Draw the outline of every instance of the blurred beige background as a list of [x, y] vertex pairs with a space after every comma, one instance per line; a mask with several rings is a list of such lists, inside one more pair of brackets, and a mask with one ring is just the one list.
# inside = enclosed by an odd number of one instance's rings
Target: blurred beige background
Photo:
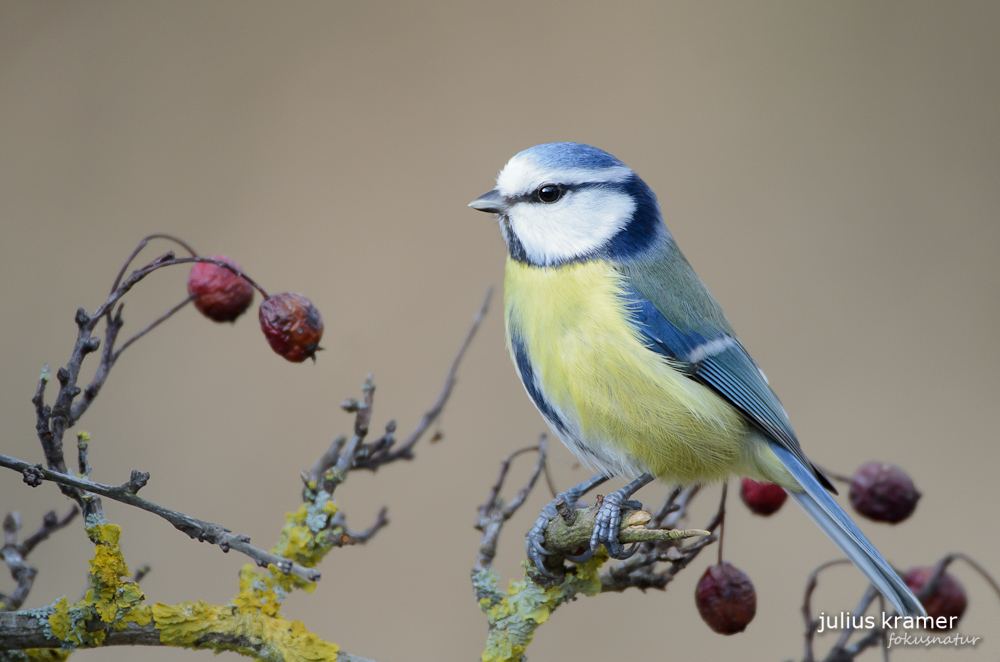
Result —
[[[925, 496], [911, 521], [896, 527], [862, 524], [889, 559], [905, 569], [963, 549], [1000, 574], [996, 509], [1000, 209], [1000, 5], [995, 2], [503, 3], [9, 2], [0, 2], [0, 412], [2, 452], [40, 461], [30, 398], [43, 363], [64, 364], [75, 336], [74, 310], [99, 306], [123, 258], [142, 236], [155, 230], [178, 234], [204, 253], [227, 253], [270, 290], [302, 290], [318, 305], [328, 326], [319, 365], [289, 365], [266, 348], [253, 313], [232, 326], [210, 324], [189, 308], [126, 353], [80, 427], [91, 432], [95, 480], [120, 484], [134, 467], [153, 473], [144, 497], [240, 531], [268, 548], [299, 497], [299, 475], [352, 420], [336, 406], [357, 391], [369, 370], [377, 376], [376, 426], [393, 417], [407, 433], [436, 397], [446, 369], [488, 284], [500, 285], [505, 252], [494, 222], [466, 208], [513, 153], [539, 142], [574, 139], [606, 148], [637, 170], [658, 194], [669, 226], [783, 399], [807, 451], [818, 463], [848, 474], [867, 459], [891, 460], [910, 471]], [[317, 592], [290, 598], [284, 612], [350, 652], [382, 660], [478, 660], [486, 629], [467, 580], [480, 538], [470, 525], [503, 456], [534, 441], [544, 427], [509, 366], [496, 304], [461, 369], [459, 385], [440, 424], [443, 441], [419, 447], [416, 461], [352, 478], [337, 494], [353, 525], [361, 529], [385, 503], [393, 523], [368, 545], [330, 553]], [[800, 596], [809, 571], [837, 551], [793, 505], [770, 519], [753, 518], [735, 500], [726, 543], [727, 558], [750, 573], [759, 591], [759, 615], [745, 634], [727, 638], [712, 634], [694, 611], [692, 587], [714, 553], [703, 557], [664, 593], [607, 595], [566, 605], [537, 633], [531, 660], [700, 659], [783, 660], [801, 656]], [[154, 566], [143, 587], [150, 601], [229, 600], [244, 557], [194, 542], [153, 517], [107, 502], [131, 566]], [[90, 548], [79, 526], [61, 533], [31, 556], [40, 571], [28, 607], [82, 594]], [[960, 632], [984, 638], [976, 648], [900, 650], [893, 660], [995, 660], [1000, 656], [999, 601], [969, 569], [956, 567], [972, 603]], [[125, 329], [135, 331], [184, 296], [185, 272], [158, 272], [127, 297]], [[46, 509], [69, 507], [51, 484], [32, 491], [10, 471], [0, 475], [1, 509], [20, 509], [32, 528]], [[852, 609], [864, 585], [858, 572], [832, 570], [817, 594], [817, 609]], [[548, 496], [539, 492], [507, 530], [498, 566], [510, 579], [523, 557], [523, 534]], [[209, 658], [205, 652], [120, 649], [82, 652], [80, 660]], [[562, 488], [585, 476], [560, 446], [552, 463]], [[714, 487], [702, 500], [692, 525], [703, 524], [716, 500]], [[654, 503], [667, 488], [653, 485], [639, 494]]]

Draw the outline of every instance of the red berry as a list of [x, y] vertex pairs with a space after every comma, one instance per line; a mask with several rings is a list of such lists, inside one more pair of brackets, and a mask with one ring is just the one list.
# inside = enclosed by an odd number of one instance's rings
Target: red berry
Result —
[[787, 494], [784, 489], [774, 483], [760, 482], [747, 478], [742, 478], [740, 496], [748, 508], [757, 515], [768, 516], [778, 511], [787, 499]]
[[[940, 627], [933, 627], [928, 629], [947, 631], [954, 629], [967, 608], [967, 596], [963, 585], [951, 574], [946, 571], [943, 575], [936, 591], [921, 601], [929, 616], [935, 619], [935, 625], [943, 625]], [[908, 587], [917, 595], [924, 588], [933, 576], [935, 568], [931, 567], [916, 567], [907, 571], [903, 578]], [[942, 617], [947, 620], [941, 621], [937, 620]]]
[[910, 477], [900, 468], [890, 464], [877, 462], [869, 462], [859, 468], [851, 480], [849, 497], [853, 507], [861, 514], [873, 520], [895, 523], [905, 520], [912, 514], [921, 495], [916, 489]]
[[708, 567], [697, 584], [695, 595], [696, 603], [700, 615], [714, 632], [729, 635], [744, 631], [754, 617], [756, 612], [756, 594], [753, 584], [746, 574], [728, 562]]
[[[198, 262], [192, 266], [187, 285], [189, 294], [194, 295], [193, 303], [198, 310], [208, 318], [218, 322], [233, 321], [248, 309], [253, 299], [253, 287], [243, 278], [236, 275], [228, 269], [209, 263]], [[222, 255], [215, 255], [210, 258], [227, 263], [239, 270], [239, 266], [234, 260]]]
[[271, 347], [275, 352], [292, 362], [301, 362], [309, 358], [315, 359], [315, 352], [321, 349], [319, 343], [323, 335], [324, 327], [321, 316], [309, 299], [300, 293], [284, 292], [269, 297], [263, 301], [259, 309], [259, 319], [262, 331]]

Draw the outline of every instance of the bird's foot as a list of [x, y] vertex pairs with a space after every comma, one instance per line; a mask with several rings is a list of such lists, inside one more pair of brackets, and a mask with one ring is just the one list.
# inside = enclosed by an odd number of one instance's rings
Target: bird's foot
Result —
[[591, 535], [589, 552], [578, 558], [570, 558], [576, 562], [588, 559], [603, 545], [612, 559], [627, 559], [635, 553], [638, 545], [633, 545], [627, 549], [618, 541], [618, 533], [621, 523], [622, 509], [642, 510], [642, 504], [635, 500], [629, 500], [620, 490], [605, 496], [595, 519], [595, 524]]
[[644, 474], [639, 478], [633, 481], [626, 486], [605, 496], [596, 516], [595, 522], [590, 541], [590, 557], [603, 545], [612, 559], [626, 559], [632, 556], [638, 549], [638, 545], [633, 545], [627, 549], [618, 541], [618, 533], [620, 528], [623, 508], [642, 510], [642, 503], [628, 498], [642, 487], [652, 481], [653, 477], [649, 474]]
[[[544, 575], [550, 577], [555, 576], [544, 566], [545, 558], [551, 554], [544, 546], [545, 532], [550, 522], [558, 516], [558, 508], [562, 503], [573, 509], [581, 496], [598, 485], [606, 481], [608, 476], [597, 475], [557, 495], [555, 499], [544, 507], [526, 537], [526, 552], [531, 563]], [[592, 551], [586, 554], [592, 555]], [[576, 559], [566, 556], [572, 560]]]

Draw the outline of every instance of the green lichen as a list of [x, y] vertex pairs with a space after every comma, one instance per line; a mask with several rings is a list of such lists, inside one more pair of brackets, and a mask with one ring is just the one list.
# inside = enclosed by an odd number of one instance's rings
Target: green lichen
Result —
[[480, 598], [479, 602], [489, 621], [489, 633], [486, 647], [482, 655], [483, 662], [513, 662], [520, 661], [538, 626], [546, 621], [556, 608], [580, 594], [591, 596], [601, 592], [599, 569], [609, 557], [603, 549], [589, 561], [577, 565], [574, 573], [568, 573], [560, 584], [546, 589], [535, 583], [527, 573], [524, 580], [512, 581], [505, 597], [498, 589], [499, 579], [494, 571], [481, 571], [474, 578], [474, 585]]

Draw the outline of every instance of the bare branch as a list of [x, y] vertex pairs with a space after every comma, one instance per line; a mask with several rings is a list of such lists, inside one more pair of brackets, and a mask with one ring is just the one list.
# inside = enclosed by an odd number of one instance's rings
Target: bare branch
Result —
[[[541, 434], [538, 445], [519, 449], [506, 457], [501, 464], [499, 475], [484, 504], [480, 506], [475, 528], [483, 533], [480, 543], [475, 572], [489, 569], [496, 554], [499, 538], [504, 525], [522, 504], [533, 488], [546, 464], [546, 436]], [[511, 503], [504, 507], [499, 495], [505, 482], [511, 465], [514, 459], [527, 452], [538, 452], [538, 459], [528, 481]]]
[[45, 540], [55, 532], [69, 525], [76, 518], [80, 511], [76, 506], [73, 506], [63, 518], [59, 519], [55, 511], [49, 511], [43, 518], [42, 526], [33, 534], [26, 539], [21, 544], [23, 556], [27, 557], [36, 546]]
[[174, 527], [195, 539], [217, 545], [224, 551], [235, 550], [248, 556], [263, 568], [273, 563], [284, 574], [292, 574], [308, 581], [319, 581], [321, 573], [250, 545], [248, 536], [232, 534], [220, 525], [202, 520], [168, 509], [135, 495], [148, 479], [148, 474], [134, 470], [129, 481], [119, 486], [110, 486], [46, 469], [39, 465], [34, 465], [0, 454], [0, 465], [24, 473], [27, 482], [46, 480], [87, 492], [100, 495], [150, 512], [170, 522]]

